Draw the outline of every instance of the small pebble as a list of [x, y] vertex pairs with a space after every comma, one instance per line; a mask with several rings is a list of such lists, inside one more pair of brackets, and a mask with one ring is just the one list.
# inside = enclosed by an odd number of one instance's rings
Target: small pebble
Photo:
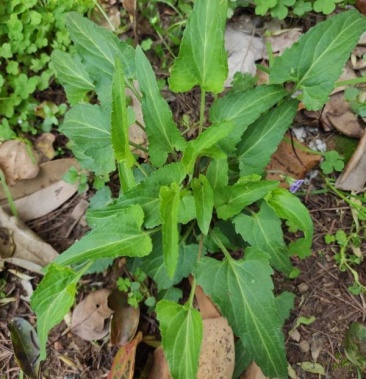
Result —
[[302, 293], [304, 293], [308, 291], [309, 290], [309, 286], [305, 283], [300, 283], [297, 287], [299, 292]]
[[308, 341], [307, 340], [303, 340], [299, 342], [299, 347], [301, 351], [301, 352], [306, 353], [308, 353], [310, 349], [310, 345]]

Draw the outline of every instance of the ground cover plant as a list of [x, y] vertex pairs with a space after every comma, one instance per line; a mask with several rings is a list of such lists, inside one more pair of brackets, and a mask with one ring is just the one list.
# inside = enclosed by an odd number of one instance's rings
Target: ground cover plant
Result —
[[[67, 12], [74, 11], [84, 14], [95, 6], [93, 0], [64, 1], [62, 2], [33, 0], [29, 1], [10, 0], [2, 3], [0, 7], [0, 105], [1, 123], [0, 140], [15, 138], [17, 128], [20, 132], [29, 132], [34, 133], [38, 130], [49, 131], [53, 122], [57, 124], [57, 119], [53, 116], [62, 114], [62, 108], [58, 109], [56, 104], [46, 104], [40, 109], [36, 110], [38, 103], [34, 96], [36, 91], [42, 91], [48, 88], [53, 72], [50, 66], [51, 53], [53, 49], [67, 50], [71, 42], [64, 24], [64, 19]], [[37, 116], [41, 116], [46, 121], [41, 125], [37, 125]]]
[[[55, 50], [52, 60], [72, 107], [66, 114], [61, 130], [70, 140], [74, 154], [82, 166], [106, 180], [113, 171], [118, 170], [121, 188], [119, 197], [91, 209], [87, 215], [92, 231], [59, 256], [46, 270], [45, 276], [32, 297], [31, 306], [37, 314], [37, 331], [41, 346], [41, 360], [45, 358], [48, 331], [61, 320], [74, 303], [78, 280], [86, 273], [101, 271], [117, 257], [129, 257], [132, 266], [145, 272], [156, 284], [158, 291], [171, 289], [185, 277], [192, 276], [191, 292], [185, 304], [166, 298], [158, 301], [156, 307], [164, 349], [173, 378], [194, 378], [197, 372], [202, 333], [201, 315], [193, 306], [195, 286], [200, 285], [227, 319], [238, 339], [236, 346], [237, 375], [254, 359], [268, 377], [287, 378], [287, 365], [282, 326], [293, 300], [292, 295], [285, 292], [275, 297], [271, 276], [274, 269], [289, 277], [297, 275], [289, 259], [293, 255], [303, 258], [310, 254], [313, 230], [311, 219], [306, 208], [295, 195], [279, 187], [279, 182], [263, 180], [263, 172], [278, 144], [291, 124], [300, 100], [308, 110], [318, 110], [324, 105], [361, 33], [366, 30], [366, 20], [354, 10], [339, 14], [313, 28], [270, 66], [270, 85], [235, 88], [216, 100], [206, 115], [206, 93], [221, 94], [227, 74], [227, 59], [224, 47], [224, 31], [228, 2], [197, 0], [189, 17], [178, 56], [174, 62], [169, 80], [170, 89], [175, 92], [186, 92], [199, 85], [201, 92], [200, 121], [195, 138], [187, 141], [175, 124], [169, 106], [160, 93], [152, 67], [140, 47], [135, 49], [76, 13], [70, 13], [65, 21], [75, 48], [75, 55]], [[124, 93], [127, 87], [141, 100], [148, 143], [148, 161], [142, 164], [130, 151], [128, 128], [135, 118]], [[299, 231], [286, 242], [282, 227], [284, 223]], [[98, 96], [99, 104], [86, 103], [93, 92]]]

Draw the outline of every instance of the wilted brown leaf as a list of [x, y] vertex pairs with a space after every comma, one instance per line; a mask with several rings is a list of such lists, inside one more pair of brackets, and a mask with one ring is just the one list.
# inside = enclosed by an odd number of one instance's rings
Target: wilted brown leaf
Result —
[[264, 375], [262, 371], [257, 365], [255, 362], [252, 362], [249, 366], [244, 375], [240, 377], [242, 378], [240, 379], [270, 379]]
[[108, 297], [111, 291], [106, 289], [102, 289], [91, 293], [82, 301], [76, 306], [72, 314], [71, 329], [72, 332], [85, 340], [97, 340], [102, 338], [108, 334], [108, 320], [112, 313], [111, 309], [108, 308]]
[[4, 173], [8, 185], [14, 185], [18, 180], [34, 178], [38, 174], [39, 168], [37, 161], [38, 159], [36, 153], [24, 142], [17, 140], [4, 141], [0, 146], [0, 168]]
[[55, 140], [55, 135], [51, 133], [44, 133], [39, 137], [38, 137], [35, 143], [35, 147], [38, 152], [40, 155], [40, 163], [43, 163], [52, 160], [55, 156], [55, 151], [53, 147], [53, 144]]

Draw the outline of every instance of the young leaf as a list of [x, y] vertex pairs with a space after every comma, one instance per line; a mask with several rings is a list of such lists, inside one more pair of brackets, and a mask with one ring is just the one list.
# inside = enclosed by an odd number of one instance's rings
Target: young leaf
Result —
[[14, 317], [8, 324], [8, 329], [9, 329], [15, 357], [16, 361], [21, 369], [29, 379], [39, 379], [40, 359], [40, 350], [38, 337], [32, 325], [24, 319], [19, 317]]
[[142, 263], [141, 268], [147, 275], [153, 279], [157, 286], [159, 291], [163, 289], [168, 289], [179, 282], [184, 278], [189, 276], [196, 261], [198, 256], [198, 245], [195, 244], [187, 245], [180, 243], [179, 248], [178, 268], [172, 280], [167, 272], [162, 252], [163, 248], [161, 233], [152, 236], [153, 246], [153, 250], [149, 256], [141, 258]]
[[59, 50], [55, 50], [52, 54], [52, 62], [56, 70], [57, 76], [61, 83], [65, 88], [68, 100], [71, 105], [75, 105], [84, 98], [89, 91], [95, 90], [95, 87], [80, 59], [78, 56], [72, 56], [69, 54]]
[[272, 181], [261, 181], [257, 182], [238, 183], [232, 186], [227, 186], [217, 189], [214, 194], [214, 202], [218, 217], [221, 219], [225, 220], [236, 215], [241, 212], [243, 208], [262, 198], [270, 191], [278, 186], [278, 182]]
[[121, 62], [117, 59], [115, 63], [115, 71], [113, 76], [112, 93], [112, 102], [111, 125], [111, 136], [114, 153], [118, 162], [126, 162], [128, 167], [132, 167], [135, 160], [131, 152], [129, 144], [127, 109], [125, 90], [125, 84], [124, 75]]
[[173, 119], [172, 113], [167, 103], [160, 93], [156, 80], [155, 75], [149, 62], [140, 47], [136, 47], [136, 71], [141, 91], [143, 95], [142, 106], [146, 130], [149, 142], [149, 153], [152, 164], [156, 166], [162, 166], [166, 161], [168, 154], [172, 153], [176, 150], [184, 150], [186, 142], [180, 134]]
[[207, 179], [210, 184], [212, 189], [214, 190], [217, 188], [223, 187], [228, 185], [228, 165], [227, 158], [223, 159], [213, 159], [210, 163], [206, 173]]
[[170, 187], [164, 186], [160, 188], [160, 197], [161, 201], [160, 206], [160, 213], [162, 221], [163, 252], [164, 261], [169, 277], [173, 278], [176, 271], [179, 254], [179, 241], [178, 218], [180, 199], [180, 189], [177, 184], [173, 183]]
[[112, 146], [111, 145], [110, 122], [110, 115], [102, 108], [96, 105], [85, 104], [81, 104], [74, 107], [67, 112], [63, 123], [60, 129], [72, 142], [71, 147], [76, 157], [83, 167], [94, 172], [98, 175], [106, 175], [115, 170], [115, 160]]
[[184, 92], [190, 90], [193, 86], [198, 85], [204, 90], [215, 93], [219, 93], [223, 91], [223, 86], [227, 76], [227, 55], [224, 46], [224, 31], [227, 13], [227, 0], [195, 0], [193, 11], [188, 19], [181, 44], [179, 54], [174, 63], [169, 83], [171, 90], [175, 92]]
[[247, 248], [245, 252], [245, 258], [237, 261], [231, 258], [227, 258], [220, 262], [212, 258], [204, 257], [197, 265], [197, 282], [219, 308], [224, 317], [228, 319], [230, 325], [233, 329], [235, 335], [241, 339], [246, 348], [246, 352], [261, 368], [267, 376], [279, 378], [287, 378], [287, 365], [282, 327], [275, 298], [273, 294], [273, 283], [271, 279], [272, 271], [268, 263], [267, 257], [258, 249]]
[[37, 315], [37, 330], [40, 343], [40, 359], [43, 360], [46, 358], [46, 346], [48, 333], [52, 327], [59, 323], [71, 307], [74, 301], [76, 292], [76, 285], [80, 277], [79, 275], [69, 268], [61, 267], [53, 262], [49, 267], [45, 276], [31, 297], [31, 306]]
[[235, 217], [233, 221], [235, 225], [236, 232], [240, 234], [244, 240], [248, 242], [251, 246], [255, 246], [269, 254], [271, 265], [276, 269], [283, 272], [287, 275], [291, 272], [292, 267], [286, 246], [283, 239], [283, 234], [281, 226], [281, 221], [276, 214], [273, 209], [263, 202], [258, 213], [252, 213], [249, 215], [241, 214]]
[[130, 256], [135, 257], [148, 255], [152, 248], [150, 236], [141, 230], [144, 215], [141, 206], [136, 204], [129, 207], [121, 209], [112, 217], [108, 218], [107, 222], [99, 222], [96, 229], [90, 232], [78, 241], [62, 254], [56, 258], [55, 262], [64, 266], [79, 262], [109, 257], [115, 258], [121, 256]]
[[134, 54], [134, 48], [121, 40], [110, 31], [97, 25], [76, 12], [70, 12], [67, 16], [65, 22], [71, 38], [75, 45], [77, 51], [83, 58], [83, 62], [89, 74], [97, 80], [98, 84], [105, 85], [111, 84], [114, 70], [114, 64], [117, 57], [122, 63], [126, 79], [134, 78], [135, 73]]
[[269, 162], [271, 156], [275, 151], [285, 132], [289, 128], [294, 117], [297, 111], [297, 101], [293, 100], [284, 102], [274, 109], [270, 111], [250, 126], [243, 136], [237, 147], [237, 153], [241, 175], [262, 174], [263, 170]]
[[196, 212], [198, 225], [201, 231], [205, 235], [207, 235], [211, 222], [214, 202], [214, 198], [213, 191], [207, 179], [204, 175], [200, 175], [198, 179], [194, 178], [192, 181], [192, 188], [194, 196]]
[[183, 155], [182, 162], [185, 168], [187, 173], [191, 173], [193, 170], [195, 162], [198, 156], [205, 155], [211, 147], [212, 147], [221, 140], [229, 133], [233, 126], [232, 122], [226, 122], [228, 123], [216, 124], [211, 126], [195, 139], [190, 141], [189, 142], [185, 151]]
[[210, 119], [212, 123], [220, 123], [230, 121], [234, 123], [234, 126], [227, 137], [223, 139], [220, 143], [224, 150], [230, 152], [234, 150], [242, 135], [250, 124], [254, 122], [261, 114], [269, 109], [288, 94], [281, 86], [269, 86], [263, 85], [244, 92], [230, 92], [225, 96], [214, 103], [210, 110]]
[[296, 254], [301, 258], [311, 255], [311, 248], [313, 233], [313, 224], [307, 209], [296, 196], [286, 190], [278, 187], [277, 189], [273, 190], [265, 200], [273, 209], [280, 218], [288, 220], [304, 232], [304, 238], [300, 238], [295, 241], [290, 243], [289, 248], [290, 253]]
[[145, 215], [144, 224], [146, 228], [153, 228], [161, 223], [161, 218], [159, 212], [160, 203], [159, 192], [161, 186], [167, 186], [175, 182], [179, 184], [181, 183], [185, 176], [182, 164], [178, 162], [167, 165], [154, 172], [138, 185], [131, 190], [122, 194], [118, 200], [112, 205], [100, 210], [88, 212], [88, 221], [90, 225], [95, 224], [99, 219], [102, 224], [106, 222], [105, 218], [112, 217], [121, 209], [125, 208], [138, 203], [142, 208]]
[[192, 220], [196, 218], [196, 213], [195, 200], [191, 192], [187, 192], [181, 199], [179, 208], [178, 221], [178, 222], [182, 224], [186, 224]]
[[351, 10], [334, 16], [310, 29], [306, 34], [300, 37], [299, 41], [286, 50], [280, 57], [276, 58], [270, 72], [270, 82], [274, 84], [281, 84], [285, 82], [294, 82], [296, 89], [302, 90], [302, 100], [306, 108], [310, 110], [319, 110], [326, 102], [330, 94], [335, 87], [335, 82], [340, 76], [343, 68], [351, 52], [357, 43], [361, 34], [366, 30], [366, 19], [355, 10]]
[[198, 367], [199, 357], [203, 333], [203, 326], [201, 316], [198, 311], [187, 306], [183, 306], [167, 300], [161, 300], [156, 306], [157, 317], [159, 321], [162, 338], [162, 343], [165, 355], [168, 362], [172, 378], [177, 379], [181, 379], [196, 378]]

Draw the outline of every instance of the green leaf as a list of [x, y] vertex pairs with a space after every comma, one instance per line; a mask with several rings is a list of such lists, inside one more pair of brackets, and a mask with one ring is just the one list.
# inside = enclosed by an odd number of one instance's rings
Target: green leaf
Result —
[[230, 152], [234, 150], [242, 135], [250, 124], [254, 122], [261, 114], [269, 109], [288, 94], [281, 86], [271, 86], [263, 85], [244, 92], [230, 92], [225, 96], [214, 103], [210, 110], [210, 120], [214, 123], [220, 123], [230, 121], [234, 123], [234, 126], [230, 133], [220, 144], [225, 150]]
[[141, 91], [143, 95], [142, 102], [142, 107], [145, 125], [149, 143], [149, 153], [152, 164], [156, 166], [162, 166], [166, 161], [168, 154], [172, 153], [176, 150], [185, 150], [186, 142], [180, 134], [174, 121], [172, 113], [166, 101], [161, 95], [157, 84], [155, 75], [150, 64], [141, 48], [137, 46], [136, 51], [136, 71]]
[[227, 158], [223, 159], [213, 159], [210, 163], [208, 167], [206, 175], [207, 179], [210, 184], [212, 189], [214, 190], [218, 188], [223, 187], [228, 185], [228, 165]]
[[78, 241], [56, 259], [55, 262], [64, 266], [74, 263], [108, 257], [115, 258], [121, 256], [130, 256], [135, 257], [148, 255], [152, 249], [151, 240], [148, 234], [141, 230], [144, 215], [141, 206], [136, 204], [129, 207], [121, 209], [112, 217], [107, 220], [101, 219], [102, 220], [94, 219], [96, 229], [90, 232]]
[[351, 52], [357, 43], [361, 34], [366, 30], [366, 19], [355, 10], [351, 10], [334, 16], [312, 28], [280, 56], [276, 58], [270, 72], [270, 82], [274, 84], [280, 84], [286, 82], [295, 82], [295, 88], [302, 91], [302, 100], [306, 108], [310, 110], [319, 110], [326, 102], [330, 94], [335, 87], [335, 82], [340, 76], [343, 68]]
[[291, 125], [297, 111], [297, 101], [290, 100], [283, 103], [260, 118], [250, 126], [248, 130], [243, 134], [242, 138], [237, 147], [237, 153], [241, 175], [262, 174], [263, 170], [269, 162], [271, 156], [276, 150], [285, 132]]
[[243, 208], [262, 198], [270, 191], [278, 186], [278, 182], [272, 181], [261, 181], [257, 182], [253, 182], [239, 183], [232, 186], [227, 186], [217, 189], [214, 194], [215, 195], [214, 200], [216, 210], [219, 218], [225, 220], [236, 215], [241, 212]]
[[291, 272], [292, 267], [288, 252], [283, 238], [283, 234], [281, 226], [281, 221], [273, 209], [263, 202], [258, 213], [251, 213], [250, 215], [242, 214], [235, 217], [233, 221], [235, 225], [236, 232], [240, 234], [244, 240], [248, 242], [251, 246], [259, 248], [270, 255], [270, 264], [276, 269], [283, 272], [287, 275]]
[[207, 129], [194, 140], [189, 141], [186, 149], [183, 155], [182, 162], [185, 168], [187, 173], [192, 173], [194, 166], [196, 160], [198, 156], [204, 155], [207, 153], [211, 154], [208, 150], [225, 137], [229, 133], [233, 126], [232, 122], [226, 122], [228, 123], [216, 124], [211, 126]]
[[40, 359], [40, 350], [38, 337], [32, 325], [24, 319], [19, 317], [14, 317], [8, 324], [8, 329], [9, 329], [15, 357], [16, 361], [21, 369], [29, 379], [39, 379]]
[[178, 218], [180, 199], [180, 189], [177, 184], [173, 183], [170, 187], [164, 186], [160, 188], [160, 197], [161, 201], [160, 206], [160, 213], [162, 221], [163, 251], [164, 261], [169, 277], [173, 278], [177, 268], [179, 253], [179, 241]]
[[116, 159], [120, 162], [126, 162], [128, 167], [132, 167], [135, 160], [130, 148], [129, 143], [128, 125], [127, 108], [125, 90], [125, 83], [123, 70], [121, 62], [117, 59], [115, 63], [115, 70], [113, 78], [112, 93], [112, 103], [111, 126], [111, 136], [113, 149]]
[[70, 12], [66, 17], [66, 25], [78, 53], [83, 59], [83, 63], [91, 76], [96, 79], [99, 85], [111, 85], [115, 60], [118, 58], [122, 63], [126, 79], [134, 78], [135, 73], [134, 54], [134, 49], [129, 45], [121, 40], [110, 31], [97, 25], [76, 12]]
[[198, 284], [202, 286], [204, 291], [219, 308], [221, 313], [226, 317], [235, 335], [241, 339], [250, 358], [256, 362], [267, 376], [279, 378], [287, 378], [287, 364], [282, 327], [275, 298], [273, 294], [273, 283], [271, 279], [272, 272], [265, 255], [258, 249], [248, 247], [245, 251], [245, 258], [237, 261], [229, 257], [220, 262], [212, 258], [205, 257], [198, 263], [196, 275]]
[[294, 301], [296, 296], [293, 293], [285, 291], [276, 297], [276, 301], [278, 306], [279, 314], [281, 321], [281, 323], [284, 323], [287, 318], [289, 318], [291, 311], [294, 307]]
[[286, 190], [281, 188], [277, 188], [270, 193], [266, 200], [280, 218], [288, 220], [304, 232], [304, 238], [300, 238], [295, 241], [290, 243], [289, 248], [290, 253], [296, 254], [301, 258], [311, 255], [311, 248], [313, 233], [313, 224], [307, 209], [295, 195]]
[[61, 322], [64, 316], [69, 310], [74, 302], [76, 291], [76, 285], [80, 277], [79, 275], [69, 268], [61, 267], [53, 262], [48, 268], [45, 276], [31, 297], [31, 306], [37, 315], [37, 330], [40, 343], [40, 359], [43, 360], [46, 358], [46, 346], [48, 334], [52, 327]]
[[159, 291], [163, 289], [167, 289], [180, 282], [183, 278], [188, 277], [191, 272], [193, 267], [197, 260], [199, 246], [195, 244], [185, 245], [184, 243], [180, 243], [179, 248], [178, 268], [176, 271], [173, 278], [171, 279], [168, 274], [167, 269], [164, 263], [164, 258], [162, 253], [163, 249], [161, 234], [160, 233], [152, 236], [153, 246], [153, 250], [149, 256], [141, 258], [141, 268], [147, 275], [153, 279], [157, 286]]
[[194, 8], [188, 19], [181, 44], [179, 54], [174, 63], [169, 83], [171, 90], [175, 92], [184, 92], [189, 90], [196, 85], [199, 85], [203, 90], [215, 93], [219, 93], [223, 91], [223, 86], [227, 76], [227, 55], [224, 46], [224, 30], [226, 21], [227, 9], [227, 0], [196, 0], [194, 3]]
[[157, 317], [159, 321], [162, 338], [162, 343], [165, 356], [168, 362], [171, 375], [173, 379], [187, 379], [196, 378], [198, 369], [199, 357], [203, 333], [203, 325], [200, 313], [198, 311], [187, 306], [183, 306], [167, 300], [160, 300], [156, 307]]
[[55, 50], [52, 54], [52, 62], [55, 68], [57, 76], [61, 83], [65, 88], [68, 100], [71, 105], [74, 105], [83, 100], [88, 92], [95, 90], [95, 87], [80, 59], [78, 56], [72, 56], [69, 54], [59, 50]]
[[71, 147], [80, 164], [85, 168], [94, 172], [98, 175], [106, 175], [115, 170], [115, 162], [113, 149], [111, 145], [110, 120], [110, 116], [108, 112], [96, 105], [84, 104], [76, 105], [66, 113], [64, 122], [59, 130], [68, 137], [72, 143]]
[[198, 179], [196, 178], [193, 179], [191, 184], [194, 196], [197, 219], [198, 225], [202, 233], [205, 235], [208, 233], [212, 217], [213, 208], [214, 204], [214, 197], [213, 190], [210, 185], [207, 179], [204, 175], [200, 175]]
[[195, 199], [190, 191], [188, 193], [184, 195], [181, 199], [179, 208], [178, 221], [178, 222], [182, 224], [186, 224], [190, 221], [196, 218], [196, 214]]

